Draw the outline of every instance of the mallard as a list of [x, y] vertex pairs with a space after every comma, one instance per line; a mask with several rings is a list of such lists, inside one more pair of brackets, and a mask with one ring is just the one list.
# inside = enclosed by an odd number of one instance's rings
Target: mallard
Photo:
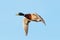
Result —
[[40, 22], [44, 23], [46, 25], [45, 21], [44, 20], [41, 16], [36, 13], [31, 13], [25, 14], [21, 12], [19, 12], [19, 13], [15, 15], [20, 16], [24, 16], [24, 21], [23, 19], [24, 23], [24, 31], [27, 36], [28, 32], [28, 25], [31, 21]]

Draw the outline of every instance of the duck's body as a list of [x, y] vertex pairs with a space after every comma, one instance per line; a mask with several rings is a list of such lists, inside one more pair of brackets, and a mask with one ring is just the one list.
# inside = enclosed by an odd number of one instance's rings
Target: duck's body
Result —
[[30, 13], [28, 14], [19, 13], [18, 15], [26, 17], [24, 19], [24, 27], [25, 33], [27, 36], [28, 30], [28, 25], [30, 21], [41, 22], [43, 22], [45, 25], [45, 22], [42, 17], [35, 13], [31, 13], [30, 15]]

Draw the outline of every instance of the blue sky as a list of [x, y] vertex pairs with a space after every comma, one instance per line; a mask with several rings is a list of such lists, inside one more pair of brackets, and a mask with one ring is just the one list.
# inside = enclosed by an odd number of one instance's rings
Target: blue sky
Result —
[[[59, 19], [60, 15], [60, 0], [0, 0], [0, 40], [60, 40], [60, 17]], [[23, 20], [22, 22], [23, 18], [24, 17], [19, 17], [15, 15], [19, 12], [27, 13], [36, 12], [40, 15], [45, 19], [47, 25], [45, 27], [45, 25], [41, 23], [31, 22], [29, 25], [29, 29], [28, 36], [25, 36], [23, 28], [23, 22], [22, 24]]]

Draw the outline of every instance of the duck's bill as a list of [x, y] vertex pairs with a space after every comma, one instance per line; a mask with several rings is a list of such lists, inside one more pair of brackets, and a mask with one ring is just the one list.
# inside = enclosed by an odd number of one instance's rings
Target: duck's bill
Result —
[[17, 13], [16, 16], [19, 16]]

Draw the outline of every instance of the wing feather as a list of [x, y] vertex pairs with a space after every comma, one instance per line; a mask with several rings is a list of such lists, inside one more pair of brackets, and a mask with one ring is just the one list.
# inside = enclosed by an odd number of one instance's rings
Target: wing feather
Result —
[[30, 20], [26, 18], [24, 18], [24, 27], [25, 35], [29, 34], [28, 33], [28, 27]]

